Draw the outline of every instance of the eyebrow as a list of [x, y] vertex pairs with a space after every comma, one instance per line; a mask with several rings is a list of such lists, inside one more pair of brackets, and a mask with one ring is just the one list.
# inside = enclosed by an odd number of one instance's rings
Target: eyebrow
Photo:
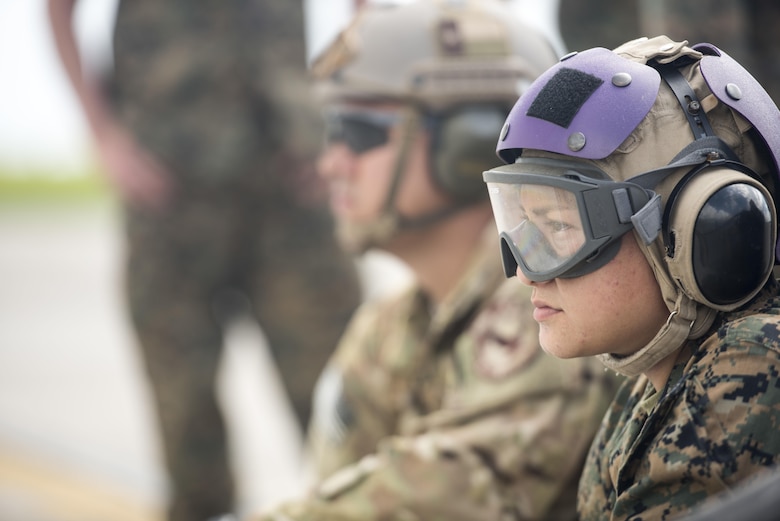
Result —
[[544, 217], [554, 209], [550, 206], [546, 206], [542, 207], [535, 208], [529, 212], [523, 207], [524, 212], [528, 215], [531, 215], [539, 217]]
[[552, 205], [554, 204], [550, 204], [543, 206], [535, 207], [530, 211], [527, 210], [525, 205], [521, 205], [522, 210], [528, 215], [540, 216], [543, 217], [553, 211], [557, 209], [561, 209], [565, 211], [573, 211], [576, 207], [575, 205], [567, 204], [564, 206], [561, 204]]

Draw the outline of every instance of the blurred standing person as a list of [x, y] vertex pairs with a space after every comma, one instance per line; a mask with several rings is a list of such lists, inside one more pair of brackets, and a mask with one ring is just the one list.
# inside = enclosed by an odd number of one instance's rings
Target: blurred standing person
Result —
[[127, 302], [153, 390], [171, 486], [170, 521], [201, 520], [235, 508], [233, 478], [229, 465], [224, 422], [215, 397], [215, 381], [226, 322], [239, 311], [249, 309], [261, 325], [302, 429], [308, 424], [312, 387], [361, 297], [355, 265], [337, 244], [313, 163], [320, 146], [320, 118], [308, 100], [301, 5], [283, 0], [136, 0], [119, 3], [114, 30], [114, 70], [108, 81], [84, 75], [71, 27], [76, 0], [50, 0], [49, 6], [51, 25], [62, 61], [87, 116], [104, 169], [122, 199], [127, 237]]
[[310, 495], [260, 515], [262, 520], [497, 520], [501, 519], [574, 520], [575, 491], [585, 453], [615, 388], [614, 374], [604, 372], [595, 359], [562, 362], [540, 351], [527, 289], [506, 284], [497, 253], [499, 246], [481, 170], [496, 163], [495, 138], [515, 98], [537, 75], [558, 60], [552, 45], [506, 3], [489, 0], [456, 1], [423, 0], [399, 5], [366, 4], [339, 36], [314, 61], [312, 67], [325, 111], [327, 143], [319, 162], [319, 173], [329, 182], [332, 208], [343, 244], [356, 254], [374, 247], [399, 257], [414, 275], [414, 282], [401, 292], [364, 303], [354, 317], [317, 386], [310, 439], [318, 480]]
[[675, 40], [687, 39], [692, 42], [708, 42], [725, 49], [754, 75], [776, 102], [780, 101], [780, 60], [775, 59], [780, 51], [780, 35], [776, 29], [780, 24], [780, 3], [773, 0], [611, 0], [561, 0], [560, 23], [568, 46], [575, 51], [597, 46], [613, 48], [629, 40], [642, 36], [664, 34]]

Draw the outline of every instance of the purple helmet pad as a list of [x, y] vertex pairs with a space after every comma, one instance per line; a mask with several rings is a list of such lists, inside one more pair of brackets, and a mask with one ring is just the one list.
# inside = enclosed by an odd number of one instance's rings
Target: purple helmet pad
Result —
[[[702, 43], [692, 47], [706, 54], [700, 61], [700, 70], [711, 91], [718, 99], [748, 120], [758, 132], [766, 143], [775, 163], [776, 171], [780, 172], [780, 110], [766, 110], [770, 107], [776, 107], [770, 96], [752, 75], [736, 61], [727, 54], [713, 45]], [[738, 100], [730, 96], [727, 92], [727, 88], [730, 84], [735, 85], [741, 92], [741, 96]]]
[[[497, 153], [506, 160], [507, 155], [501, 153], [526, 148], [535, 149], [588, 159], [602, 159], [611, 154], [630, 134], [648, 113], [655, 102], [661, 80], [659, 74], [653, 68], [624, 58], [605, 48], [594, 48], [565, 58], [540, 76], [518, 100], [509, 115], [497, 147]], [[549, 121], [528, 115], [529, 109], [538, 96], [559, 71], [565, 68], [573, 69], [601, 79], [603, 83], [596, 89], [579, 109], [569, 125], [565, 128]], [[568, 147], [569, 136], [580, 132], [585, 138], [585, 146], [576, 152]], [[628, 73], [631, 82], [624, 86], [615, 86], [612, 81], [617, 73]]]
[[[713, 45], [704, 43], [693, 46], [706, 55], [700, 60], [700, 70], [711, 91], [722, 102], [737, 112], [750, 122], [765, 142], [774, 160], [775, 171], [780, 179], [780, 112], [769, 95], [751, 74], [730, 56]], [[727, 89], [730, 85], [738, 87], [741, 96], [736, 98], [729, 95]], [[780, 236], [775, 247], [776, 263], [780, 261]], [[774, 106], [774, 110], [766, 109]]]

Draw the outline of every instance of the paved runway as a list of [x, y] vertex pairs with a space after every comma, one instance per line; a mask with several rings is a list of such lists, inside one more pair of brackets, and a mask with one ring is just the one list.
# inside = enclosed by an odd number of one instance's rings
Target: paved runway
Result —
[[[125, 318], [120, 289], [122, 245], [115, 205], [106, 202], [21, 205], [0, 203], [0, 520], [5, 521], [160, 521], [167, 485], [160, 463], [153, 416], [133, 337]], [[262, 332], [251, 322], [242, 322], [230, 330], [226, 355], [223, 361], [220, 394], [233, 429], [242, 509], [255, 510], [301, 493], [306, 482], [305, 463], [299, 448], [300, 436], [263, 346]], [[364, 271], [384, 270], [381, 287], [369, 282], [369, 297], [390, 289], [407, 277], [394, 263], [380, 258], [363, 265]]]

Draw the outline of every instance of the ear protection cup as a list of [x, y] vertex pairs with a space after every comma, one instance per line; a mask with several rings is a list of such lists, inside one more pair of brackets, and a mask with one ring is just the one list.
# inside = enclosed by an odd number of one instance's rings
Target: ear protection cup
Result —
[[717, 310], [730, 311], [746, 303], [758, 293], [773, 272], [777, 231], [776, 207], [768, 189], [751, 169], [739, 161], [733, 151], [717, 137], [692, 87], [674, 64], [653, 64], [675, 95], [696, 139], [680, 153], [699, 148], [703, 151], [714, 142], [714, 149], [707, 152], [708, 161], [687, 173], [675, 186], [666, 204], [662, 226], [670, 274], [682, 291], [695, 301]]
[[668, 265], [671, 274], [683, 291], [694, 300], [714, 309], [728, 311], [741, 306], [758, 293], [772, 272], [776, 237], [776, 210], [769, 191], [762, 183], [750, 176], [731, 168], [719, 166], [694, 171], [681, 180], [668, 200], [664, 230]]
[[436, 184], [458, 202], [467, 203], [487, 198], [487, 192], [482, 176], [482, 172], [499, 163], [495, 148], [496, 137], [500, 132], [509, 110], [496, 105], [469, 105], [448, 113], [435, 121], [432, 133], [432, 172]]

